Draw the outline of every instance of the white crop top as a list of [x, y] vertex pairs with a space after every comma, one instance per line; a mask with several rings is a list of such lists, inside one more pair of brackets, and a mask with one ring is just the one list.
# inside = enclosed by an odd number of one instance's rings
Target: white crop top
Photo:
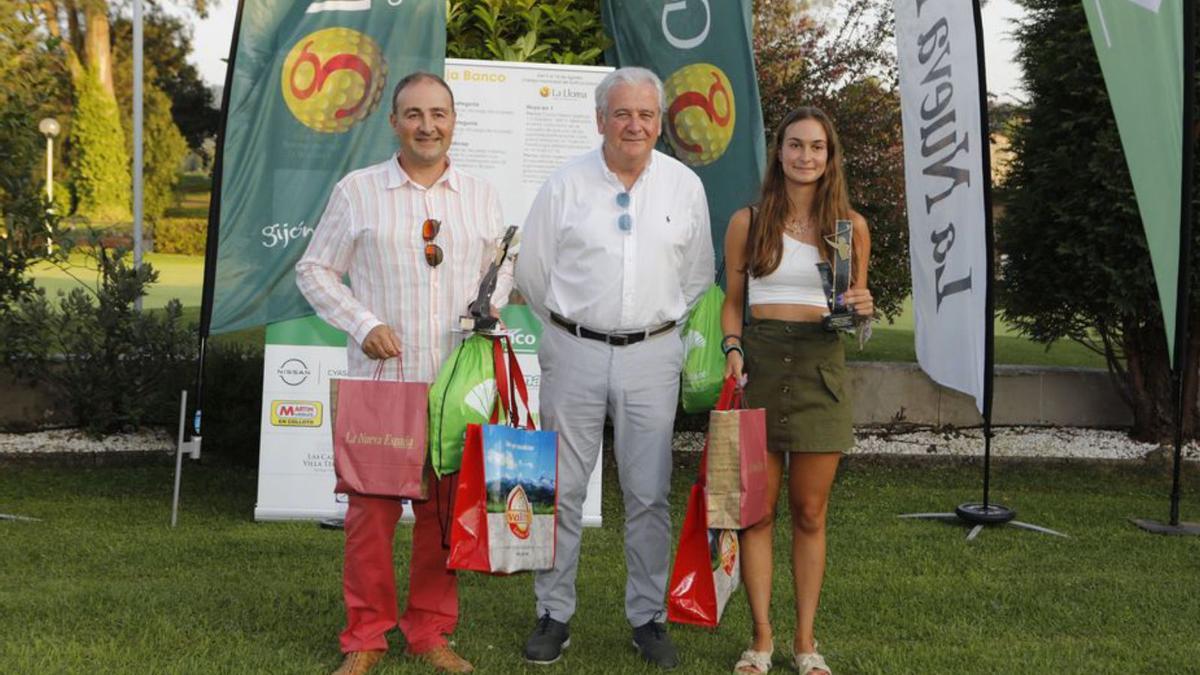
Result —
[[816, 263], [822, 261], [818, 248], [783, 235], [783, 251], [779, 266], [770, 274], [759, 278], [748, 276], [748, 305], [773, 304], [795, 304], [828, 307]]

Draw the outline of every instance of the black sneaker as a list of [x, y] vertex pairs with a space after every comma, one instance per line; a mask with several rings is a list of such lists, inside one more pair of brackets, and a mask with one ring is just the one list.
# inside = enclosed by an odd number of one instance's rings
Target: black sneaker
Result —
[[527, 661], [535, 664], [544, 665], [553, 664], [561, 658], [563, 650], [570, 645], [569, 630], [568, 624], [557, 621], [551, 618], [548, 611], [538, 621], [536, 626], [526, 643], [524, 649], [524, 656]]
[[664, 624], [653, 620], [633, 629], [633, 644], [641, 656], [647, 661], [664, 669], [672, 669], [678, 666], [679, 662], [677, 652], [668, 635]]

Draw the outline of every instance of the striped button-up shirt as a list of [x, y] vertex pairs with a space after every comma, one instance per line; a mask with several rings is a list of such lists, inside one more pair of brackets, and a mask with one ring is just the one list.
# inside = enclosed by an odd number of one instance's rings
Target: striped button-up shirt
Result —
[[[306, 251], [296, 266], [297, 286], [321, 318], [348, 334], [348, 366], [351, 377], [371, 377], [379, 364], [361, 351], [361, 344], [372, 329], [384, 323], [393, 329], [401, 343], [404, 380], [430, 382], [461, 336], [456, 331], [459, 317], [466, 313], [505, 229], [498, 194], [489, 183], [450, 166], [429, 189], [411, 180], [395, 158], [348, 174], [336, 185]], [[444, 250], [444, 261], [436, 267], [429, 267], [424, 255], [423, 222], [430, 218], [442, 221], [434, 242]], [[512, 284], [511, 262], [504, 262], [492, 303], [498, 309], [506, 303]], [[398, 379], [398, 359], [389, 359], [384, 365], [384, 379]], [[349, 287], [341, 281], [348, 276]]]

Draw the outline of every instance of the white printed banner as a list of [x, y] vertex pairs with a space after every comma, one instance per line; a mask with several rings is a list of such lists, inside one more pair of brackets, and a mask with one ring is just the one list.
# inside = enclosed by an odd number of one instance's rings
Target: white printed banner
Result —
[[346, 505], [345, 495], [335, 495], [329, 398], [330, 378], [346, 376], [346, 347], [279, 344], [267, 343], [264, 352], [264, 361], [258, 492], [254, 516], [256, 520], [317, 519], [343, 517]]
[[973, 2], [961, 0], [894, 0], [905, 157], [906, 190], [916, 347], [919, 365], [935, 382], [973, 396], [982, 413], [986, 340], [986, 317], [987, 259], [983, 156], [988, 147], [988, 134], [981, 121], [978, 58]]

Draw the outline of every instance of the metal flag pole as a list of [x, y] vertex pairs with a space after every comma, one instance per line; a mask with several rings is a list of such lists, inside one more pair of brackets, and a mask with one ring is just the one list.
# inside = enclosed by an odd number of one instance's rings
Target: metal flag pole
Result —
[[1200, 523], [1180, 521], [1181, 480], [1184, 408], [1184, 387], [1187, 380], [1183, 371], [1188, 359], [1188, 332], [1190, 293], [1190, 262], [1192, 243], [1192, 190], [1195, 131], [1195, 0], [1185, 0], [1183, 11], [1183, 101], [1181, 189], [1181, 202], [1176, 312], [1171, 386], [1174, 397], [1174, 448], [1169, 518], [1166, 523], [1150, 519], [1132, 519], [1133, 523], [1143, 530], [1159, 534], [1186, 535], [1200, 535]]
[[[983, 477], [983, 501], [978, 503], [969, 502], [958, 505], [953, 512], [921, 513], [901, 514], [899, 518], [939, 520], [966, 524], [972, 526], [965, 538], [969, 541], [974, 540], [985, 527], [991, 525], [1006, 525], [1061, 537], [1068, 535], [1040, 526], [1015, 520], [1016, 511], [1004, 505], [992, 503], [990, 499], [991, 446], [994, 379], [994, 257], [990, 149], [987, 140], [981, 143], [984, 203], [985, 244], [986, 248], [984, 369], [983, 376], [983, 426], [984, 448]], [[983, 40], [981, 9], [980, 0], [973, 0], [973, 13], [977, 55], [981, 126], [987, 139], [988, 119], [986, 75]]]
[[[144, 151], [143, 124], [144, 120], [143, 101], [143, 79], [144, 75], [143, 52], [143, 13], [142, 0], [133, 0], [133, 113], [133, 245], [134, 269], [140, 269], [142, 265], [143, 251], [142, 239], [143, 231], [143, 161]], [[134, 300], [136, 311], [141, 312], [143, 305], [142, 295], [138, 295]]]

